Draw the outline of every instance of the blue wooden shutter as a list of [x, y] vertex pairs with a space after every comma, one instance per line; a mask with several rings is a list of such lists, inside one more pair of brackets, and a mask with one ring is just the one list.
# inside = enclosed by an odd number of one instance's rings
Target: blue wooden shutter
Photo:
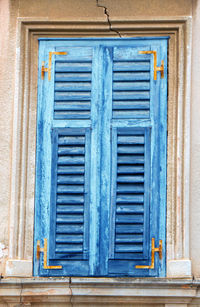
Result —
[[[49, 81], [46, 74], [43, 81], [40, 81], [43, 87], [39, 92], [38, 117], [37, 142], [36, 213], [36, 217], [40, 222], [40, 229], [36, 228], [36, 236], [40, 241], [41, 247], [46, 237], [48, 244], [48, 265], [53, 266], [61, 265], [63, 269], [45, 269], [43, 266], [43, 256], [40, 257], [39, 271], [39, 275], [46, 276], [61, 276], [72, 275], [85, 276], [89, 274], [89, 207], [90, 195], [89, 191], [90, 187], [90, 144], [91, 132], [89, 120], [91, 116], [92, 68], [93, 50], [91, 47], [80, 48], [78, 47], [60, 47], [55, 44], [51, 44], [47, 46], [45, 42], [41, 42], [40, 53], [40, 57], [45, 56], [46, 60], [44, 65], [48, 65], [48, 52], [66, 52], [68, 55], [61, 55], [57, 54], [53, 55], [52, 60], [51, 80]], [[37, 275], [38, 273], [37, 260], [34, 268]]]
[[50, 231], [50, 240], [52, 248], [50, 251], [50, 260], [57, 259], [66, 259], [70, 260], [77, 259], [81, 260], [88, 259], [88, 217], [89, 195], [89, 186], [90, 136], [90, 129], [73, 129], [69, 128], [61, 129], [55, 128], [52, 132], [52, 174], [51, 197]]
[[[39, 73], [37, 133], [36, 199], [35, 208], [35, 248], [34, 255], [36, 255], [36, 242], [40, 239], [42, 247], [45, 237], [48, 243], [48, 264], [52, 266], [62, 265], [62, 269], [43, 269], [43, 254], [40, 261], [34, 260], [34, 274], [44, 276], [165, 276], [165, 266], [166, 153], [167, 119], [167, 38], [143, 39], [92, 39], [40, 40], [39, 71], [43, 60], [48, 67], [48, 52], [67, 52], [67, 55], [53, 54], [52, 59], [52, 70], [50, 82], [47, 76], [42, 81]], [[155, 256], [155, 269], [136, 269], [135, 265], [149, 265], [151, 261], [151, 241], [153, 237], [157, 246], [160, 239], [163, 241], [163, 257], [162, 262]], [[155, 81], [153, 75], [153, 55], [138, 54], [145, 50], [156, 50], [158, 66], [164, 59], [165, 67], [164, 80], [159, 75]]]
[[112, 234], [111, 238], [114, 240], [113, 245], [113, 255], [115, 259], [127, 259], [131, 260], [145, 257], [147, 255], [149, 246], [147, 234], [149, 231], [149, 192], [150, 188], [149, 184], [150, 174], [150, 132], [148, 128], [144, 129], [126, 128], [115, 128], [113, 131], [113, 144], [112, 155], [113, 159], [112, 180], [112, 202], [111, 206], [113, 211], [112, 214], [113, 224], [116, 226], [111, 228]]
[[109, 272], [112, 275], [118, 274], [134, 276], [138, 272], [133, 268], [140, 258], [140, 260], [148, 259], [149, 255], [150, 235], [150, 174], [151, 156], [150, 147], [151, 143], [150, 128], [114, 128], [112, 135], [112, 184], [111, 197], [112, 201], [111, 206], [110, 249]]
[[[153, 55], [139, 55], [139, 50], [151, 50], [157, 47], [157, 52], [166, 59], [166, 51], [157, 46], [128, 47], [114, 47], [110, 59], [112, 63], [112, 118], [108, 124], [111, 132], [111, 141], [112, 145], [111, 152], [111, 199], [109, 207], [109, 219], [110, 223], [109, 230], [108, 262], [106, 265], [109, 276], [155, 276], [164, 272], [164, 259], [159, 263], [157, 254], [155, 269], [137, 269], [135, 265], [151, 265], [151, 239], [155, 238], [157, 246], [160, 239], [165, 243], [165, 209], [166, 159], [166, 80], [161, 80], [159, 76], [156, 82], [153, 78]], [[159, 92], [162, 83], [163, 93]]]

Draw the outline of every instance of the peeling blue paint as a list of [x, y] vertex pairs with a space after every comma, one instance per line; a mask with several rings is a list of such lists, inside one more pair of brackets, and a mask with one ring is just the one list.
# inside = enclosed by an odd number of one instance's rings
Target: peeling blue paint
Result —
[[[157, 38], [111, 39], [39, 39], [38, 102], [36, 170], [35, 220], [34, 246], [40, 240], [42, 246], [44, 237], [48, 240], [48, 257], [49, 265], [62, 265], [62, 270], [43, 270], [43, 253], [39, 262], [36, 258], [36, 251], [34, 247], [34, 276], [165, 276], [166, 194], [167, 111], [167, 37]], [[155, 269], [134, 269], [137, 264], [149, 265], [151, 261], [151, 237], [155, 237], [156, 243], [163, 240], [163, 258], [161, 262], [156, 252]], [[153, 78], [153, 55], [139, 55], [139, 50], [156, 50], [158, 55], [158, 65], [163, 59], [165, 64], [164, 80], [160, 78], [160, 72], [155, 82]], [[51, 81], [48, 81], [47, 75], [41, 80], [41, 62], [48, 63], [48, 55], [49, 51], [66, 51], [68, 55], [53, 55]]]

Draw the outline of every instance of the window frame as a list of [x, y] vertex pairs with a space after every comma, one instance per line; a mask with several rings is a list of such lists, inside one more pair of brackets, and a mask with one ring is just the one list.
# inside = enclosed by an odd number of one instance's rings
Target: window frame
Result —
[[[135, 56], [139, 59], [138, 50], [143, 49], [148, 50], [152, 49], [157, 51], [158, 63], [160, 63], [163, 58], [165, 62], [165, 78], [161, 79], [159, 74], [157, 81], [153, 80], [153, 62], [153, 55], [145, 55], [143, 58], [150, 60], [151, 72], [150, 110], [149, 125], [159, 125], [160, 129], [164, 128], [164, 133], [157, 137], [155, 133], [156, 129], [152, 128], [152, 132], [155, 139], [161, 143], [164, 148], [166, 133], [166, 105], [167, 107], [166, 90], [167, 69], [166, 64], [166, 49], [163, 52], [162, 48], [168, 48], [167, 47], [168, 37], [163, 37], [158, 38], [148, 37], [150, 38], [140, 38], [110, 39], [104, 38], [98, 39], [75, 39], [75, 38], [63, 40], [64, 39], [51, 39], [47, 40], [42, 38], [40, 40], [41, 44], [39, 58], [40, 63], [39, 70], [39, 80], [38, 103], [39, 107], [38, 112], [39, 116], [38, 121], [38, 125], [41, 125], [41, 121], [44, 116], [44, 123], [50, 123], [52, 117], [53, 119], [53, 105], [51, 110], [47, 107], [47, 103], [42, 103], [46, 101], [53, 103], [54, 91], [54, 82], [53, 73], [54, 61], [56, 57], [59, 62], [59, 55], [55, 56], [54, 60], [52, 60], [52, 79], [50, 83], [46, 75], [43, 81], [40, 76], [41, 64], [44, 59], [48, 60], [48, 51], [60, 51], [67, 50], [71, 48], [76, 48], [81, 46], [84, 48], [96, 48], [96, 45], [101, 47], [101, 51], [105, 51], [112, 46], [114, 52], [121, 53], [120, 48], [133, 48]], [[155, 238], [157, 244], [159, 239], [162, 239], [163, 243], [163, 254], [162, 265], [157, 263], [157, 255], [155, 256], [156, 260], [155, 270], [147, 270], [149, 271], [137, 270], [134, 272], [134, 276], [153, 276], [157, 273], [160, 276], [165, 276], [165, 226], [163, 229], [163, 225], [166, 225], [166, 186], [165, 178], [166, 162], [166, 147], [163, 153], [165, 155], [156, 154], [157, 163], [160, 162], [160, 167], [162, 171], [159, 171], [162, 178], [162, 187], [159, 191], [159, 196], [161, 204], [158, 209], [162, 212], [159, 219], [157, 232], [154, 228], [154, 224], [151, 226], [150, 231]], [[48, 196], [46, 197], [50, 183], [50, 169], [47, 173], [47, 186], [44, 186], [45, 194], [41, 199], [42, 207], [45, 207], [42, 217], [46, 219], [44, 226], [48, 220], [48, 216], [50, 210], [48, 205]], [[40, 203], [36, 198], [36, 213], [35, 228], [37, 232], [36, 235], [34, 258], [36, 253], [36, 241], [40, 238], [42, 246], [42, 238], [39, 234], [40, 211]], [[40, 143], [40, 130], [38, 127], [38, 143], [39, 149], [37, 149], [38, 154], [37, 163], [40, 164], [39, 157], [40, 150], [50, 153], [50, 149], [43, 148]], [[45, 276], [52, 276], [56, 275], [61, 276], [61, 271], [54, 270], [47, 272], [43, 271], [41, 267], [41, 259], [40, 261], [41, 274]], [[105, 82], [102, 79], [102, 86], [105, 86], [105, 91], [111, 93], [112, 86], [110, 83], [110, 91], [105, 84], [109, 83], [110, 76], [108, 72], [107, 79]], [[64, 120], [62, 125], [60, 122], [61, 126], [65, 125], [72, 127], [76, 127], [76, 120], [73, 125], [69, 119]], [[37, 181], [37, 198], [40, 194], [39, 189], [43, 182], [37, 173], [38, 180]], [[133, 120], [139, 128], [143, 119], [135, 118]], [[50, 241], [51, 234], [47, 234], [41, 220], [41, 226], [45, 235]], [[102, 260], [105, 254], [101, 254], [99, 262], [104, 264], [105, 260]], [[35, 273], [37, 276], [37, 261], [35, 258]], [[103, 123], [102, 129], [104, 135], [107, 130]], [[106, 109], [109, 114], [111, 111], [111, 106], [107, 106]], [[50, 138], [46, 136], [44, 140], [44, 146], [48, 145], [46, 139]], [[113, 117], [113, 125], [116, 126], [117, 120]], [[108, 262], [112, 265], [115, 261], [114, 259]], [[106, 176], [107, 172], [104, 168], [104, 176]], [[42, 201], [45, 196], [46, 198], [45, 204]], [[84, 125], [88, 126], [87, 118]], [[150, 239], [146, 245], [151, 245]], [[148, 254], [151, 258], [151, 253], [149, 249]], [[48, 165], [50, 165], [50, 157], [46, 159], [49, 160]], [[155, 148], [150, 150], [156, 151], [156, 147], [154, 143]], [[158, 114], [160, 112], [159, 120], [157, 120]], [[46, 112], [42, 116], [40, 112]], [[144, 120], [142, 127], [146, 125]], [[156, 168], [157, 172], [159, 168], [157, 164]], [[149, 264], [148, 260], [143, 264]], [[104, 71], [104, 67], [99, 69]], [[82, 123], [77, 123], [79, 127]], [[101, 153], [105, 156], [105, 151]], [[61, 55], [60, 59], [64, 60]], [[139, 258], [137, 263], [140, 264]], [[116, 272], [114, 276], [118, 276]], [[70, 54], [73, 58], [73, 53]], [[100, 225], [103, 222], [99, 221]], [[161, 146], [161, 153], [163, 149]], [[51, 246], [49, 242], [48, 247]], [[123, 273], [119, 274], [120, 277]], [[101, 209], [101, 215], [103, 212]], [[153, 157], [153, 152], [151, 154]]]
[[[35, 140], [37, 88], [37, 39], [42, 36], [51, 37], [59, 36], [66, 37], [75, 36], [79, 37], [84, 35], [88, 37], [97, 36], [110, 36], [114, 34], [108, 31], [107, 27], [102, 21], [90, 22], [83, 22], [72, 21], [66, 22], [44, 21], [32, 18], [18, 18], [17, 46], [15, 93], [13, 116], [12, 172], [16, 176], [12, 176], [11, 189], [9, 239], [9, 258], [6, 263], [6, 276], [21, 276], [20, 264], [24, 269], [24, 276], [32, 276], [32, 250], [34, 198]], [[113, 25], [120, 31], [121, 35], [129, 36], [170, 35], [169, 55], [168, 128], [168, 173], [167, 208], [167, 277], [174, 277], [174, 267], [178, 268], [176, 277], [191, 277], [191, 264], [189, 252], [189, 196], [190, 168], [187, 162], [190, 156], [190, 91], [191, 85], [190, 81], [191, 53], [191, 17], [169, 18], [159, 18], [155, 21], [150, 19], [131, 20], [124, 22], [113, 20]], [[175, 228], [178, 223], [180, 228]], [[22, 144], [21, 148], [18, 144]]]

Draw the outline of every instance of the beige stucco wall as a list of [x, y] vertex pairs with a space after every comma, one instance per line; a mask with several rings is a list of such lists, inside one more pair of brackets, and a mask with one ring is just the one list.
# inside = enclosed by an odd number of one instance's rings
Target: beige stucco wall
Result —
[[[81, 21], [102, 21], [107, 22], [107, 17], [104, 9], [98, 6], [105, 6], [112, 24], [112, 19], [124, 21], [131, 20], [149, 20], [181, 18], [192, 16], [192, 61], [191, 74], [187, 79], [187, 84], [191, 83], [191, 97], [190, 101], [191, 111], [190, 121], [191, 125], [190, 138], [190, 160], [185, 161], [185, 164], [190, 165], [190, 192], [189, 211], [185, 211], [186, 215], [190, 214], [190, 222], [189, 226], [190, 234], [189, 250], [192, 261], [192, 273], [197, 281], [200, 277], [200, 208], [199, 204], [200, 196], [200, 86], [200, 61], [199, 57], [200, 51], [200, 0], [99, 0], [97, 5], [97, 0], [0, 0], [0, 111], [0, 214], [0, 271], [5, 277], [5, 260], [8, 254], [9, 236], [9, 211], [11, 200], [17, 197], [19, 181], [14, 187], [12, 179], [21, 169], [21, 163], [12, 164], [13, 158], [16, 154], [16, 148], [22, 150], [21, 135], [17, 141], [16, 147], [14, 147], [15, 123], [21, 116], [16, 113], [17, 107], [20, 88], [16, 85], [19, 77], [18, 73], [23, 71], [19, 65], [19, 52], [18, 45], [20, 38], [18, 26], [18, 18], [30, 20], [68, 21], [72, 20]], [[104, 306], [116, 306], [115, 301], [126, 306], [140, 306], [175, 307], [200, 306], [200, 297], [199, 284], [191, 281], [184, 284], [183, 280], [176, 281], [169, 286], [170, 280], [163, 284], [158, 280], [145, 286], [141, 280], [141, 285], [129, 285], [128, 282], [138, 283], [135, 281], [122, 281], [121, 291], [115, 289], [113, 285], [116, 281], [110, 279], [110, 285], [105, 286], [106, 281], [101, 281], [99, 286], [92, 282], [90, 286], [80, 285], [76, 278], [72, 279], [70, 288], [67, 279], [66, 284], [62, 283], [58, 287], [54, 284], [47, 286], [45, 280], [43, 286], [37, 284], [38, 280], [24, 281], [24, 286], [21, 279], [5, 281], [0, 290], [0, 306], [8, 306], [6, 296], [9, 302], [9, 306], [15, 306], [16, 302], [20, 303], [23, 299], [27, 302], [33, 302], [32, 306], [47, 306], [39, 302], [38, 297], [43, 296], [43, 303], [52, 298], [52, 306], [58, 306], [58, 301], [63, 302], [60, 306], [72, 305], [74, 299], [73, 306], [90, 306], [87, 302], [87, 295], [103, 295], [114, 296], [106, 300], [100, 297], [91, 299], [91, 306]], [[30, 260], [32, 253], [32, 228], [33, 206], [28, 206], [27, 210], [26, 235], [25, 235], [27, 254]], [[14, 205], [18, 207], [23, 195], [19, 195]], [[29, 173], [35, 161], [27, 161], [30, 166]], [[20, 212], [16, 211], [17, 215], [12, 218], [19, 220]], [[114, 295], [121, 295], [120, 299], [115, 299]], [[188, 55], [190, 51], [186, 46], [185, 51]], [[124, 296], [129, 296], [125, 305]], [[30, 200], [34, 193], [32, 188]], [[36, 136], [31, 131], [31, 137]], [[22, 265], [18, 270], [24, 270]], [[72, 294], [78, 298], [72, 298]], [[97, 290], [98, 286], [102, 290]], [[147, 292], [151, 298], [149, 300]], [[57, 294], [57, 298], [52, 297]], [[80, 299], [81, 294], [84, 298]], [[131, 295], [135, 298], [130, 299]], [[118, 33], [110, 32], [116, 35]], [[17, 233], [20, 230], [16, 228]], [[13, 295], [12, 299], [8, 298]], [[23, 121], [19, 124], [23, 125]]]
[[[97, 0], [70, 0], [66, 1], [62, 0], [53, 1], [47, 0], [39, 1], [41, 0], [19, 0], [10, 2], [18, 2], [18, 17], [47, 17], [53, 19], [70, 19], [74, 20], [74, 18], [82, 19], [89, 18], [95, 19], [99, 18], [100, 19], [105, 18], [103, 13], [103, 9], [97, 7]], [[192, 0], [169, 0], [165, 1], [159, 0], [138, 0], [134, 1], [130, 0], [99, 0], [99, 4], [107, 7], [111, 18], [118, 16], [122, 17], [126, 17], [155, 16], [187, 16], [192, 14]]]
[[[14, 72], [13, 68], [15, 56], [11, 50], [11, 44], [10, 37], [11, 39], [10, 26], [11, 25], [9, 4], [7, 0], [2, 0], [0, 4], [0, 73], [0, 103], [1, 107], [0, 118], [0, 141], [0, 185], [1, 189], [0, 196], [0, 207], [1, 205], [0, 224], [2, 227], [0, 233], [0, 252], [1, 258], [7, 256], [8, 238], [8, 228], [9, 210], [10, 188], [11, 147], [12, 129], [12, 114], [13, 90]], [[1, 269], [1, 261], [0, 263], [0, 271]]]
[[[1, 227], [0, 234], [0, 258], [4, 254], [6, 257], [9, 237], [8, 227], [9, 219], [9, 206], [11, 197], [10, 193], [11, 189], [11, 176], [15, 176], [15, 172], [19, 169], [13, 169], [11, 164], [12, 154], [16, 154], [12, 152], [13, 118], [13, 113], [17, 100], [15, 100], [18, 90], [15, 86], [17, 76], [16, 69], [18, 60], [16, 50], [17, 17], [39, 18], [47, 20], [101, 20], [106, 21], [107, 17], [104, 12], [103, 8], [97, 6], [96, 0], [59, 0], [55, 1], [49, 0], [0, 0], [0, 37], [1, 41], [0, 52], [0, 78], [1, 82], [0, 87], [0, 102], [1, 106], [0, 119], [1, 128], [0, 131], [1, 136], [0, 151], [0, 202], [1, 206], [0, 223]], [[190, 218], [190, 238], [191, 246], [190, 250], [192, 259], [193, 273], [196, 277], [200, 277], [200, 211], [199, 207], [200, 191], [200, 111], [199, 107], [200, 87], [200, 59], [199, 61], [200, 47], [199, 33], [200, 25], [200, 1], [194, 0], [131, 0], [99, 0], [99, 5], [106, 6], [110, 19], [115, 18], [123, 20], [165, 17], [178, 17], [193, 16], [194, 20], [193, 31], [192, 75], [191, 116], [191, 155]], [[4, 270], [0, 265], [0, 270]]]
[[192, 77], [191, 82], [192, 86], [191, 105], [191, 182], [190, 189], [191, 187], [190, 198], [190, 221], [191, 233], [190, 233], [192, 266], [196, 276], [200, 277], [200, 132], [199, 134], [200, 128], [200, 56], [199, 58], [200, 50], [200, 1], [194, 1], [193, 10], [193, 34], [192, 57]]

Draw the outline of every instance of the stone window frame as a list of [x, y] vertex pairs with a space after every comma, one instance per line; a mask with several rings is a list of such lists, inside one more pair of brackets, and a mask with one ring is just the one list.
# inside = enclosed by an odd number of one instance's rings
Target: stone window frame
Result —
[[9, 255], [6, 264], [6, 276], [15, 277], [32, 277], [33, 257], [34, 205], [36, 134], [37, 92], [38, 60], [38, 37], [115, 37], [120, 33], [121, 37], [156, 36], [170, 36], [169, 42], [168, 81], [168, 141], [167, 176], [167, 278], [191, 278], [191, 267], [189, 241], [189, 205], [190, 159], [190, 134], [191, 58], [192, 30], [191, 17], [174, 18], [140, 19], [129, 20], [112, 19], [112, 32], [107, 22], [103, 21], [51, 21], [39, 18], [18, 18], [17, 31], [15, 77], [15, 88], [13, 110], [12, 153], [11, 181], [11, 193], [9, 217]]

